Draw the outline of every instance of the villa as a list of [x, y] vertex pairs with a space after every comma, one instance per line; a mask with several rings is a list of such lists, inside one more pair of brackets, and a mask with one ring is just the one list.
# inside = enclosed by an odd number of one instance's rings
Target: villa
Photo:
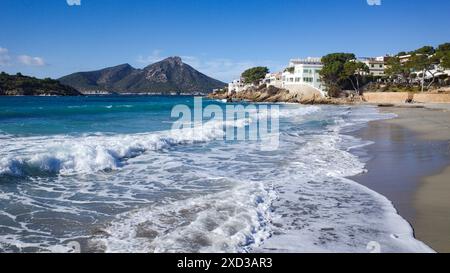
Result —
[[374, 57], [376, 58], [370, 57], [362, 57], [357, 60], [365, 64], [369, 67], [369, 74], [373, 76], [384, 76], [386, 67], [385, 62], [386, 57], [380, 56], [382, 57]]
[[305, 59], [292, 59], [289, 64], [288, 68], [282, 73], [282, 88], [289, 90], [291, 92], [295, 92], [300, 93], [303, 95], [315, 95], [324, 96], [326, 95], [325, 88], [320, 78], [320, 70], [322, 69], [323, 65], [320, 58], [309, 57]]
[[[291, 93], [297, 94], [303, 97], [308, 96], [324, 97], [327, 95], [325, 86], [320, 77], [320, 72], [323, 67], [323, 64], [320, 57], [308, 57], [304, 59], [291, 59], [287, 67], [284, 72], [268, 73], [260, 83], [288, 90]], [[386, 67], [386, 57], [382, 56], [380, 57], [364, 57], [358, 58], [358, 61], [366, 64], [369, 68], [369, 74], [375, 76], [384, 76]], [[235, 92], [238, 93], [255, 85], [251, 84], [244, 84], [241, 78], [240, 80], [235, 80], [228, 84], [228, 92], [231, 93]]]
[[[426, 80], [430, 80], [434, 78], [444, 77], [448, 77], [449, 74], [450, 76], [450, 69], [445, 69], [443, 68], [439, 65], [434, 65], [431, 67], [433, 68], [426, 71], [425, 72], [425, 78]], [[424, 71], [420, 71], [416, 73], [416, 74], [418, 78], [422, 78], [424, 73], [422, 72]]]
[[228, 92], [230, 93], [234, 92], [238, 93], [242, 91], [243, 91], [249, 87], [251, 86], [246, 84], [240, 79], [237, 79], [228, 84]]
[[[411, 54], [406, 54], [408, 55], [402, 55], [398, 57], [400, 61], [401, 64], [405, 64], [406, 63], [410, 60], [412, 56]], [[418, 54], [416, 55], [420, 55], [422, 54]]]
[[282, 72], [278, 72], [274, 73], [268, 73], [263, 81], [263, 83], [267, 84], [269, 86], [273, 86], [278, 88], [282, 88], [283, 84], [282, 76]]

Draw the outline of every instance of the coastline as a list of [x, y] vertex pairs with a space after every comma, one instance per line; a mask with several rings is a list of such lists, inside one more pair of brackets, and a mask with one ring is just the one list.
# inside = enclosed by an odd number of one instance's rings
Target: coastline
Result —
[[393, 119], [369, 122], [369, 126], [352, 134], [367, 141], [372, 141], [373, 144], [362, 149], [353, 151], [367, 162], [366, 168], [368, 172], [351, 178], [355, 181], [376, 191], [391, 200], [400, 215], [408, 221], [414, 229], [416, 238], [420, 240], [438, 252], [450, 252], [450, 201], [447, 197], [450, 193], [450, 151], [449, 147], [450, 133], [450, 111], [443, 109], [430, 109], [443, 107], [436, 105], [424, 105], [428, 108], [421, 108], [398, 106], [380, 108], [382, 112], [393, 113], [398, 116]]

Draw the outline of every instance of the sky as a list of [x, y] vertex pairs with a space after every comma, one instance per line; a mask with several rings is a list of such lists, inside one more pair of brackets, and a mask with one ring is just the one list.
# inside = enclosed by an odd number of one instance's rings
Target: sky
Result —
[[36, 76], [57, 78], [74, 72], [94, 70], [126, 63], [141, 68], [169, 56], [181, 56], [184, 61], [205, 74], [223, 81], [229, 81], [238, 77], [243, 70], [258, 65], [268, 66], [273, 72], [285, 68], [291, 58], [319, 56], [334, 52], [350, 52], [360, 56], [377, 56], [411, 50], [427, 45], [435, 46], [450, 41], [450, 1], [446, 0], [220, 0], [0, 0], [0, 71]]

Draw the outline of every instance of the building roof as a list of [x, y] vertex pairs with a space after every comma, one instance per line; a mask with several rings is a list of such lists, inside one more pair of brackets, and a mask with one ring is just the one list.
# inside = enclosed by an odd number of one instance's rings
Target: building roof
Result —
[[308, 57], [305, 59], [292, 59], [291, 58], [290, 63], [297, 64], [315, 64], [320, 65], [322, 64], [321, 59], [320, 57]]

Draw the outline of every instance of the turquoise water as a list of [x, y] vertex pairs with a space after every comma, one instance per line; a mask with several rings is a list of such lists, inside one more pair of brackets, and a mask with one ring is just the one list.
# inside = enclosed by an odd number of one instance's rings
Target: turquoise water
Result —
[[187, 97], [138, 96], [88, 96], [84, 97], [6, 97], [0, 98], [0, 131], [10, 134], [23, 136], [40, 135], [96, 133], [100, 132], [107, 133], [140, 133], [144, 132], [170, 129], [170, 113], [174, 104], [182, 104], [193, 105], [193, 97]]
[[[368, 252], [367, 245], [380, 244], [385, 252], [431, 251], [426, 246], [414, 239], [411, 227], [399, 216], [386, 198], [346, 178], [364, 171], [365, 163], [349, 151], [370, 144], [345, 134], [368, 124], [372, 120], [389, 118], [371, 107], [278, 105], [279, 131], [271, 133], [279, 138], [279, 146], [263, 149], [268, 144], [260, 140], [223, 140], [227, 129], [249, 128], [253, 123], [261, 124], [264, 111], [251, 112], [240, 122], [225, 126], [208, 119], [202, 131], [196, 127], [173, 133], [170, 129], [176, 120], [170, 116], [173, 107], [182, 104], [193, 110], [194, 97], [134, 96], [90, 96], [84, 97], [0, 97], [0, 252], [70, 252], [79, 245], [82, 252], [316, 252]], [[226, 103], [206, 99], [203, 106], [214, 105], [225, 110]]]

